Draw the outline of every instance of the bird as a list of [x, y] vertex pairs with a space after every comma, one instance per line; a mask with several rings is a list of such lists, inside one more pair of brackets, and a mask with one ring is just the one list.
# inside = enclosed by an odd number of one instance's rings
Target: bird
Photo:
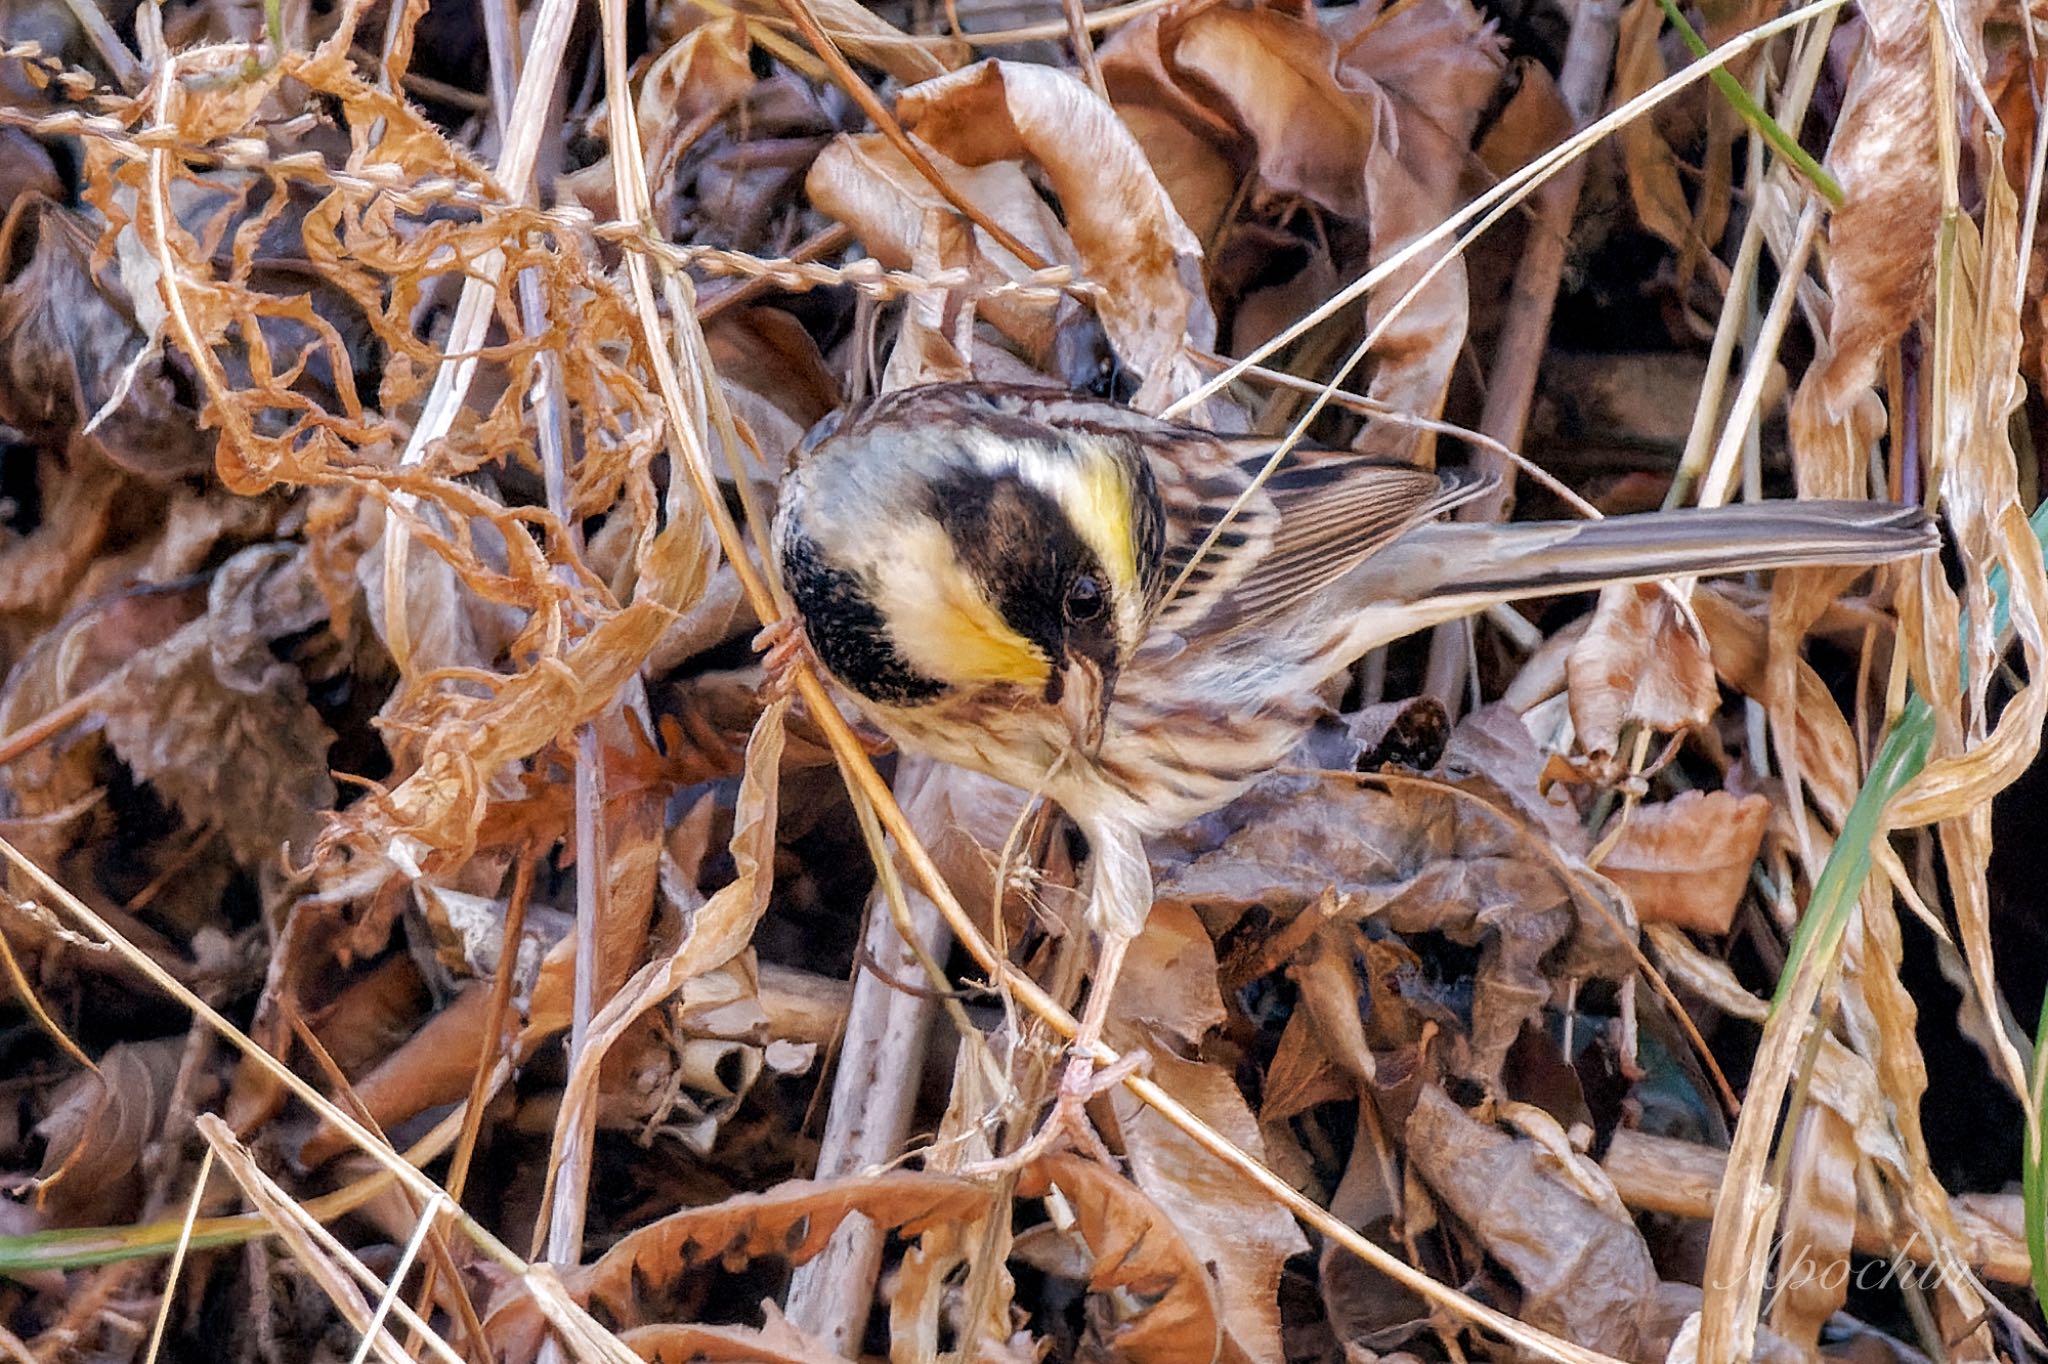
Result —
[[1268, 471], [1273, 442], [1218, 434], [1056, 389], [950, 383], [907, 387], [840, 408], [802, 439], [781, 484], [770, 545], [794, 614], [765, 635], [773, 667], [805, 652], [897, 746], [971, 769], [1053, 801], [1088, 842], [1087, 922], [1100, 940], [1088, 998], [1051, 1113], [1027, 1151], [1075, 1136], [1102, 1151], [1084, 1107], [1108, 1080], [1095, 1074], [1115, 979], [1153, 904], [1145, 841], [1219, 809], [1285, 760], [1324, 710], [1325, 685], [1372, 649], [1498, 603], [1614, 584], [1805, 565], [1867, 565], [1923, 554], [1938, 546], [1938, 531], [1921, 509], [1874, 501], [1784, 500], [1573, 521], [1482, 523], [1440, 519], [1491, 486], [1487, 478], [1327, 450], [1298, 450]]

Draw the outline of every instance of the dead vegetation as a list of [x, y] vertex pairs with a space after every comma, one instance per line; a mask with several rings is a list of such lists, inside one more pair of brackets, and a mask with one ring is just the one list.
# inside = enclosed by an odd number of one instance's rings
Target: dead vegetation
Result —
[[[0, 1111], [0, 1353], [23, 1359], [1378, 1360], [2018, 1359], [2043, 1350], [2037, 834], [2044, 608], [2035, 433], [2043, 427], [2042, 82], [2031, 11], [1879, 1], [1667, 11], [1655, 0], [1476, 9], [1467, 1], [924, 5], [791, 0], [448, 4], [6, 1], [0, 104], [0, 759], [6, 1109]], [[757, 551], [780, 471], [803, 431], [852, 395], [965, 377], [1086, 387], [1200, 424], [1503, 473], [1478, 515], [1612, 511], [1770, 495], [1881, 496], [1940, 508], [1954, 552], [1920, 567], [1606, 593], [1445, 630], [1371, 658], [1292, 767], [1153, 850], [1160, 901], [1126, 971], [1109, 1040], [1152, 1061], [1094, 1109], [1121, 1168], [1056, 1154], [999, 1183], [953, 1174], [1034, 1127], [1086, 968], [1071, 840], [1018, 792], [910, 757], [872, 757], [813, 678], [769, 704], [746, 641], [778, 610]]]

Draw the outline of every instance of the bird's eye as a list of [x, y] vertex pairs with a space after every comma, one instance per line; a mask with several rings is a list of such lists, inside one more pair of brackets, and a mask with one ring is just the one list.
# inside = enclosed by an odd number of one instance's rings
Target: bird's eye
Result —
[[1068, 590], [1065, 602], [1065, 615], [1070, 622], [1079, 623], [1090, 621], [1100, 616], [1104, 608], [1104, 599], [1101, 586], [1093, 576], [1084, 574], [1074, 579]]

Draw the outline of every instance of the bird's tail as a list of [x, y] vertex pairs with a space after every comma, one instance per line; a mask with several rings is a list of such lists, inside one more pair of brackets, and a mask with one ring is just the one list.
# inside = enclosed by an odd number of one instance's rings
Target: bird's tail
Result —
[[1494, 524], [1439, 522], [1417, 527], [1355, 569], [1344, 595], [1353, 603], [1404, 612], [1405, 633], [1501, 602], [1625, 583], [1809, 565], [1869, 565], [1916, 556], [1938, 548], [1940, 534], [1921, 509], [1873, 501], [1787, 500], [1708, 509], [1686, 509], [1579, 521]]

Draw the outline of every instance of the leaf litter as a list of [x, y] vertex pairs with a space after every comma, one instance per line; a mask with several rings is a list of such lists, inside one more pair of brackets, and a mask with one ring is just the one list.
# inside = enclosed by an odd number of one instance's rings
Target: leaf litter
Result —
[[[1543, 355], [1514, 353], [1530, 221], [1415, 252], [1414, 243], [1570, 133], [1589, 9], [1166, 2], [1125, 8], [661, 3], [578, 30], [514, 11], [15, 4], [0, 69], [9, 209], [0, 228], [0, 834], [77, 898], [15, 872], [0, 928], [12, 1001], [0, 1324], [34, 1359], [144, 1359], [160, 1303], [168, 1357], [325, 1358], [364, 1335], [379, 1358], [1138, 1359], [2017, 1357], [2048, 1333], [2025, 1279], [2016, 1194], [2037, 973], [2015, 961], [2026, 905], [1991, 838], [1992, 800], [2021, 801], [2041, 730], [2041, 547], [2031, 527], [2042, 299], [2033, 49], [1990, 9], [1817, 11], [1736, 68], [1818, 145], [1845, 198], [1828, 212], [1704, 81], [1681, 87], [1587, 158]], [[1293, 759], [1237, 802], [1152, 847], [1159, 897], [1108, 1034], [1148, 1069], [1092, 1108], [1117, 1164], [1054, 1154], [996, 1182], [955, 1173], [1034, 1125], [1089, 958], [1075, 915], [1080, 849], [1053, 812], [978, 778], [881, 752], [911, 822], [834, 773], [845, 717], [767, 698], [745, 644], [765, 617], [755, 523], [803, 432], [846, 399], [938, 377], [1055, 384], [1181, 412], [1218, 367], [1320, 319], [1182, 419], [1277, 437], [1368, 332], [1370, 361], [1308, 429], [1317, 444], [1450, 462], [1517, 383], [1528, 424], [1504, 437], [1594, 506], [1636, 507], [1687, 491], [1898, 497], [1942, 510], [1952, 563], [1569, 599], [1479, 625], [1456, 688], [1416, 643], [1367, 660]], [[1825, 956], [1807, 952], [1800, 920], [1909, 686], [1934, 717], [1928, 764], [1889, 808], [1871, 879]], [[1634, 443], [1573, 426], [1583, 373], [1676, 374], [1702, 418]], [[1690, 59], [1648, 0], [1622, 22], [1609, 105], [1653, 89]], [[976, 927], [1015, 963], [997, 979], [949, 949], [947, 924]], [[1781, 16], [1755, 5], [1696, 16], [1723, 43]], [[1763, 262], [1780, 273], [1785, 340], [1761, 329]], [[1368, 271], [1383, 277], [1363, 306], [1329, 306]], [[386, 1141], [427, 1172], [393, 1186]]]

